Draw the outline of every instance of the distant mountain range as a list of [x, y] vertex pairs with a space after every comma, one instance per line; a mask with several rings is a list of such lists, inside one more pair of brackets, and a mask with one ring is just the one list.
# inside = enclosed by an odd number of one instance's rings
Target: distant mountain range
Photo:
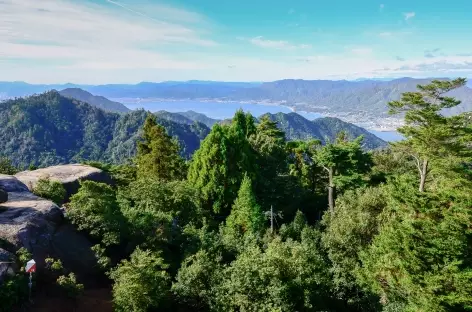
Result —
[[[24, 98], [18, 98], [0, 102], [0, 153], [12, 159], [15, 164], [27, 165], [31, 163], [43, 166], [91, 160], [97, 160], [118, 163], [122, 163], [134, 155], [136, 143], [139, 137], [147, 112], [143, 110], [132, 111], [127, 113], [118, 113], [108, 112], [100, 108], [98, 104], [91, 104], [64, 96], [56, 91], [50, 91], [45, 93]], [[335, 118], [321, 118], [310, 121], [295, 113], [287, 114], [279, 113], [269, 117], [278, 122], [280, 128], [285, 131], [288, 140], [314, 138], [324, 142], [334, 139], [339, 131], [344, 130], [352, 138], [365, 135], [364, 147], [368, 149], [383, 147], [386, 143], [364, 129]], [[164, 126], [170, 135], [176, 137], [182, 146], [182, 155], [188, 158], [200, 145], [201, 140], [205, 138], [214, 124], [226, 122], [209, 118], [202, 114], [192, 111], [180, 113], [171, 113], [163, 111], [155, 113], [158, 123]]]
[[106, 111], [115, 112], [129, 112], [130, 110], [124, 105], [118, 102], [111, 101], [103, 96], [96, 96], [90, 93], [79, 88], [68, 88], [58, 92], [63, 96], [85, 102], [102, 109]]
[[[387, 81], [383, 80], [334, 81], [326, 80], [296, 80], [292, 79], [261, 83], [227, 82], [199, 81], [154, 83], [150, 82], [144, 82], [133, 85], [120, 84], [98, 85], [32, 85], [22, 82], [0, 82], [0, 98], [30, 95], [52, 89], [80, 88], [93, 94], [115, 99], [124, 98], [135, 98], [161, 100], [182, 100], [186, 99], [249, 102], [266, 102], [277, 103], [292, 107], [296, 110], [301, 111], [317, 112], [337, 116], [346, 116], [346, 121], [374, 121], [380, 117], [387, 117], [387, 102], [399, 99], [403, 92], [416, 90], [416, 85], [429, 83], [432, 79], [401, 78]], [[448, 111], [449, 114], [467, 111], [472, 111], [472, 88], [464, 87], [452, 92], [451, 95], [463, 101], [461, 105]]]

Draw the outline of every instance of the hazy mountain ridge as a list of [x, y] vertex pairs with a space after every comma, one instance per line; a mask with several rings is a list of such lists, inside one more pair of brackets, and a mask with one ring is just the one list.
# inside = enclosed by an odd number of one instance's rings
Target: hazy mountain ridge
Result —
[[[392, 80], [365, 80], [351, 81], [341, 80], [337, 81], [325, 80], [300, 80], [290, 79], [260, 83], [219, 82], [205, 81], [171, 82], [156, 83], [146, 82], [133, 85], [119, 84], [97, 85], [76, 85], [68, 84], [67, 87], [81, 88], [93, 94], [113, 98], [142, 98], [182, 100], [187, 99], [258, 102], [271, 102], [290, 106], [297, 110], [336, 114], [349, 113], [354, 114], [359, 118], [364, 119], [386, 116], [388, 102], [399, 99], [403, 92], [415, 91], [418, 84], [428, 84], [432, 79], [401, 78]], [[3, 97], [24, 96], [54, 88], [60, 88], [61, 85], [31, 85], [20, 82], [0, 82], [0, 93]], [[449, 113], [456, 113], [472, 110], [472, 88], [464, 87], [450, 93], [464, 102], [460, 106], [452, 109]]]
[[121, 103], [112, 101], [102, 96], [96, 96], [86, 91], [79, 88], [67, 88], [58, 92], [63, 96], [75, 99], [80, 101], [85, 102], [91, 105], [102, 109], [106, 111], [115, 112], [128, 112], [131, 110]]
[[219, 122], [219, 120], [211, 118], [201, 113], [200, 113], [193, 111], [189, 110], [191, 111], [177, 113], [185, 117], [192, 120], [193, 121], [201, 122], [211, 128], [213, 125]]
[[328, 142], [333, 142], [340, 131], [345, 131], [350, 139], [353, 139], [359, 136], [364, 136], [364, 140], [363, 144], [366, 149], [375, 149], [387, 146], [389, 144], [366, 130], [353, 124], [345, 122], [337, 118], [328, 117], [320, 118], [310, 121], [303, 117], [295, 113], [283, 114], [285, 113], [278, 113], [276, 114], [265, 114], [272, 120], [277, 122], [280, 129], [284, 131], [288, 140], [295, 140], [318, 139], [324, 144]]

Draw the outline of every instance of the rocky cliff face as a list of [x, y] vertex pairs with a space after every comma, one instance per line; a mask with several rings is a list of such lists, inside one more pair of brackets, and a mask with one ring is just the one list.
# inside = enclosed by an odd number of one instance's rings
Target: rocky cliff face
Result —
[[78, 190], [80, 180], [91, 180], [103, 182], [111, 182], [108, 176], [100, 170], [89, 166], [77, 165], [67, 165], [47, 168], [34, 171], [22, 172], [16, 176], [0, 175], [0, 187], [7, 195], [7, 200], [0, 204], [0, 249], [0, 263], [0, 283], [6, 274], [10, 274], [17, 269], [10, 262], [14, 262], [14, 252], [23, 246], [32, 253], [39, 270], [43, 267], [45, 258], [50, 257], [61, 259], [64, 266], [78, 273], [93, 274], [96, 263], [95, 254], [91, 249], [92, 245], [88, 239], [65, 221], [61, 209], [51, 201], [42, 198], [35, 195], [30, 191], [38, 180], [45, 174], [51, 179], [59, 181], [64, 185], [70, 196]]

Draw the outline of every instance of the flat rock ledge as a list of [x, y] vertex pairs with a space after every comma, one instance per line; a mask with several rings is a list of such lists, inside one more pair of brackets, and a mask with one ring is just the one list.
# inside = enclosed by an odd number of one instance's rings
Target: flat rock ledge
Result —
[[24, 171], [16, 174], [15, 178], [22, 182], [31, 192], [33, 190], [40, 179], [48, 179], [61, 182], [66, 190], [66, 201], [74, 194], [77, 192], [80, 187], [80, 181], [84, 181], [87, 180], [111, 184], [112, 180], [107, 173], [97, 168], [91, 166], [79, 164], [70, 164], [68, 165], [61, 165], [48, 167], [30, 171]]

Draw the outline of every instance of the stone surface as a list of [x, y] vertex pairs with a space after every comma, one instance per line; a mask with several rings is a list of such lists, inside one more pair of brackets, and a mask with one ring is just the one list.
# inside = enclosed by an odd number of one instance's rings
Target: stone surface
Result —
[[[22, 247], [27, 248], [33, 255], [39, 270], [43, 267], [45, 258], [53, 257], [61, 260], [66, 268], [79, 272], [92, 272], [96, 262], [93, 251], [91, 249], [92, 245], [85, 236], [75, 230], [73, 226], [65, 224], [63, 214], [60, 208], [51, 201], [39, 197], [29, 192], [25, 185], [12, 176], [0, 175], [0, 185], [8, 191], [8, 201], [0, 204], [0, 247], [11, 253]], [[13, 267], [0, 266], [0, 278], [11, 271]]]
[[16, 248], [25, 247], [33, 254], [38, 263], [42, 263], [49, 252], [52, 238], [56, 228], [62, 221], [62, 213], [57, 205], [50, 201], [36, 196], [29, 192], [9, 192], [9, 200], [5, 203], [0, 204], [0, 239], [4, 240]]
[[107, 173], [97, 168], [91, 166], [79, 164], [71, 164], [67, 165], [61, 165], [44, 168], [32, 171], [24, 171], [16, 174], [15, 177], [20, 181], [25, 184], [30, 191], [32, 191], [38, 181], [42, 178], [50, 178], [48, 179], [61, 182], [66, 190], [67, 193], [65, 201], [69, 199], [71, 195], [75, 194], [78, 190], [80, 186], [80, 181], [87, 180], [111, 184], [112, 180]]
[[0, 174], [0, 188], [1, 188], [7, 192], [22, 192], [29, 191], [26, 185], [13, 176], [9, 175]]
[[0, 189], [0, 203], [4, 203], [4, 202], [8, 201], [8, 193], [1, 188]]

